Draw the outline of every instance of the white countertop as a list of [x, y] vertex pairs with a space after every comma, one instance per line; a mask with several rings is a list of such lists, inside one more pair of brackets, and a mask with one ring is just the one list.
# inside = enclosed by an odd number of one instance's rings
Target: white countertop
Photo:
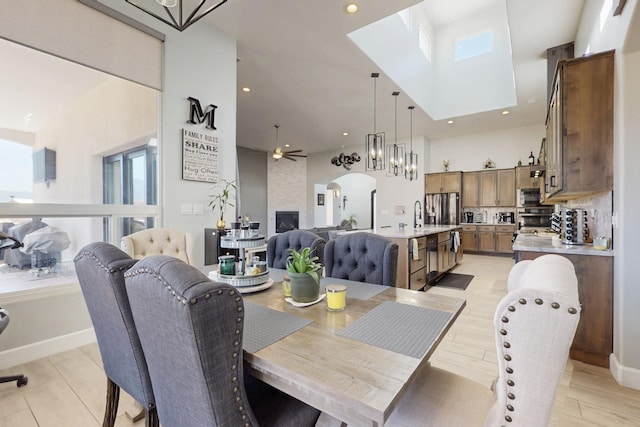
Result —
[[393, 238], [416, 238], [439, 233], [452, 231], [461, 228], [461, 224], [457, 225], [429, 225], [417, 228], [412, 228], [406, 227], [401, 229], [399, 228], [386, 228], [363, 230], [345, 231], [341, 231], [337, 233], [339, 235], [356, 232], [370, 232], [384, 237]]
[[513, 244], [513, 250], [518, 251], [541, 252], [550, 253], [598, 256], [614, 256], [614, 251], [610, 249], [604, 250], [594, 249], [592, 244], [576, 245], [564, 245], [558, 237], [545, 235], [524, 234], [520, 233]]

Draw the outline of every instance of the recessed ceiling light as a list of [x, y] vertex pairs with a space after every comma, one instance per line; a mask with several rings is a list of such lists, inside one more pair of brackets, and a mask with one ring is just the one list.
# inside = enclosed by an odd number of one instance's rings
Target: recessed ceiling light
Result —
[[358, 5], [354, 2], [350, 2], [349, 4], [348, 2], [345, 8], [347, 13], [348, 13], [352, 14], [357, 12], [358, 10]]
[[452, 124], [455, 122], [452, 120], [448, 120], [447, 122], [448, 124]]
[[347, 132], [343, 132], [342, 134], [343, 136], [347, 136], [350, 134]]
[[243, 87], [242, 90], [244, 92], [249, 92], [252, 90], [248, 87]]
[[510, 112], [507, 110], [505, 110], [500, 114], [504, 115], [508, 115]]
[[290, 146], [290, 144], [285, 144], [285, 148], [291, 147]]

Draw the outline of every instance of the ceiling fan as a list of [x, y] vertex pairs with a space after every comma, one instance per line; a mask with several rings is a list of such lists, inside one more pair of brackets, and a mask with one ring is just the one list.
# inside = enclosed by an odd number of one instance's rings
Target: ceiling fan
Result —
[[272, 153], [272, 156], [276, 161], [282, 158], [285, 158], [289, 160], [296, 161], [295, 157], [305, 158], [308, 156], [301, 154], [296, 154], [303, 152], [300, 149], [287, 151], [283, 151], [281, 147], [278, 144], [278, 130], [280, 126], [277, 124], [273, 125], [276, 129], [276, 140], [275, 147]]

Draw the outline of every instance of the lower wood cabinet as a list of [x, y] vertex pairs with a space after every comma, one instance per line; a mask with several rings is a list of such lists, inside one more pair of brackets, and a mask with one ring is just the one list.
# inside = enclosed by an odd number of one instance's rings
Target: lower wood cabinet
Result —
[[[613, 350], [613, 257], [601, 256], [558, 254], [570, 260], [574, 265], [578, 282], [578, 290], [580, 303], [582, 308], [579, 322], [570, 353], [572, 359], [599, 366], [609, 368], [609, 357]], [[516, 256], [516, 261], [534, 259], [545, 254], [544, 252], [537, 252], [517, 251]]]
[[470, 252], [494, 253], [499, 254], [513, 254], [512, 243], [513, 234], [515, 231], [515, 224], [509, 224], [487, 225], [463, 225], [462, 238], [462, 245], [465, 252]]

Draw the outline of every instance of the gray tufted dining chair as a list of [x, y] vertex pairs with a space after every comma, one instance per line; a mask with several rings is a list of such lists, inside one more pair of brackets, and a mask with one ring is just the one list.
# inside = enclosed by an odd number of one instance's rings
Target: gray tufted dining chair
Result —
[[395, 286], [397, 270], [398, 245], [383, 237], [372, 233], [364, 232], [355, 232], [339, 236], [326, 243], [324, 260], [325, 264], [325, 276], [330, 277], [390, 286]]
[[144, 407], [145, 425], [159, 427], [153, 392], [146, 362], [132, 316], [125, 288], [124, 273], [137, 262], [116, 247], [107, 243], [100, 242], [87, 245], [80, 250], [74, 260], [77, 277], [93, 324], [107, 380], [107, 399], [103, 423], [103, 427], [111, 427], [115, 424], [119, 400], [120, 389], [124, 390]]
[[294, 249], [298, 251], [303, 248], [307, 247], [311, 248], [312, 253], [319, 258], [319, 263], [324, 264], [324, 250], [326, 242], [323, 238], [310, 231], [304, 230], [291, 230], [286, 232], [272, 236], [267, 242], [267, 265], [271, 268], [286, 269], [286, 260], [290, 254], [289, 249]]
[[556, 396], [579, 320], [580, 314], [577, 280], [574, 267], [570, 261], [562, 256], [549, 254], [530, 261], [521, 261], [511, 269], [508, 279], [508, 294], [498, 303], [493, 320], [498, 358], [498, 377], [493, 391], [478, 383], [442, 369], [426, 366], [409, 387], [391, 415], [387, 424], [400, 427], [419, 426], [473, 426], [546, 427], [549, 423]]
[[166, 427], [239, 426], [313, 426], [320, 415], [319, 411], [287, 395], [244, 373], [242, 344], [244, 319], [244, 303], [241, 294], [231, 285], [213, 282], [198, 270], [175, 258], [157, 255], [148, 257], [138, 262], [135, 267], [127, 272], [125, 280], [133, 315], [147, 361], [156, 399], [160, 421]]

